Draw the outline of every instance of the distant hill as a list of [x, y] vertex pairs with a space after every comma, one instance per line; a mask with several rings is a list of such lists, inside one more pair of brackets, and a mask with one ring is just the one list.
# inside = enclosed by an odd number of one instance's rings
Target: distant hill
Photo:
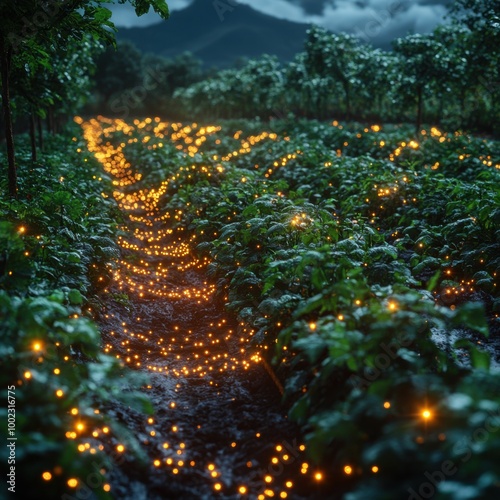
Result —
[[[205, 66], [227, 67], [242, 56], [252, 58], [257, 57], [265, 53], [276, 55], [281, 61], [290, 61], [296, 53], [302, 51], [308, 25], [279, 19], [256, 11], [249, 6], [225, 0], [195, 0], [193, 4], [184, 9], [172, 12], [169, 20], [148, 27], [120, 28], [117, 35], [117, 40], [129, 40], [144, 52], [155, 53], [169, 58], [188, 50], [204, 62]], [[219, 15], [225, 10], [223, 16]]]

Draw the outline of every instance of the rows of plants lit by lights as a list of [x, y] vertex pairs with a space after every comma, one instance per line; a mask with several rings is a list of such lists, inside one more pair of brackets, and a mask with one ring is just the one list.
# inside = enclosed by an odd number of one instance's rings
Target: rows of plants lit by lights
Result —
[[[150, 417], [144, 420], [147, 437], [141, 436], [141, 442], [148, 450], [151, 477], [172, 478], [177, 483], [188, 483], [200, 497], [206, 496], [206, 488], [224, 498], [237, 496], [263, 498], [271, 496], [286, 498], [297, 491], [324, 486], [322, 471], [305, 460], [305, 444], [293, 440], [293, 445], [279, 440], [269, 443], [264, 432], [274, 434], [275, 429], [254, 427], [251, 438], [258, 447], [273, 450], [265, 457], [255, 458], [252, 452], [247, 452], [243, 470], [223, 465], [240, 447], [249, 444], [243, 437], [219, 444], [218, 457], [205, 455], [184, 432], [191, 427], [182, 417], [183, 380], [195, 377], [214, 389], [220, 387], [217, 377], [224, 377], [224, 372], [234, 372], [237, 377], [251, 377], [254, 372], [248, 370], [262, 358], [257, 354], [249, 356], [245, 346], [234, 349], [245, 338], [235, 339], [235, 329], [228, 327], [225, 310], [219, 303], [218, 320], [208, 325], [216, 331], [208, 331], [200, 338], [199, 332], [187, 329], [185, 324], [164, 325], [156, 332], [142, 328], [144, 317], [135, 316], [132, 322], [121, 321], [109, 336], [118, 340], [121, 348], [113, 341], [105, 343], [104, 350], [130, 365], [176, 381], [175, 391], [181, 398], [166, 393], [162, 396], [170, 402], [159, 408], [163, 412], [167, 406], [170, 417], [166, 430], [165, 419]], [[186, 317], [191, 317], [188, 301], [203, 308], [208, 300], [212, 304], [216, 284], [207, 282], [206, 272], [209, 256], [195, 256], [196, 235], [189, 233], [181, 222], [183, 210], [177, 207], [166, 210], [159, 203], [169, 186], [178, 180], [175, 170], [189, 169], [188, 179], [195, 175], [192, 166], [184, 167], [208, 136], [220, 131], [220, 127], [206, 126], [196, 131], [197, 138], [188, 137], [193, 127], [175, 123], [170, 125], [157, 119], [136, 120], [132, 126], [120, 120], [101, 119], [86, 122], [76, 119], [82, 126], [88, 148], [112, 177], [113, 195], [127, 222], [122, 226], [118, 242], [124, 250], [114, 274], [113, 286], [126, 296], [156, 307], [169, 307], [173, 301], [182, 300], [178, 310]], [[229, 394], [219, 389], [211, 397], [222, 405]], [[147, 355], [155, 350], [162, 361], [151, 361]], [[211, 421], [196, 424], [197, 429], [210, 429]], [[204, 479], [198, 490], [193, 484], [193, 476]], [[166, 162], [176, 165], [173, 172], [162, 167]], [[272, 474], [284, 464], [294, 468]], [[131, 450], [124, 447], [122, 451], [130, 460]], [[163, 141], [151, 144], [152, 134]], [[212, 175], [205, 167], [201, 166], [202, 175]], [[134, 128], [145, 129], [144, 133], [136, 134]], [[164, 487], [168, 488], [169, 481], [161, 478]], [[113, 313], [104, 320], [113, 321]], [[152, 385], [147, 385], [144, 390], [154, 389]], [[237, 413], [237, 418], [249, 418]], [[166, 320], [172, 314], [166, 311]], [[230, 427], [228, 434], [236, 430]], [[142, 147], [130, 146], [139, 143]]]
[[[128, 123], [106, 120], [105, 135], [123, 152], [130, 175], [137, 176], [133, 165], [140, 165], [145, 187], [159, 181], [158, 187], [128, 196], [119, 193], [125, 205], [159, 208], [172, 229], [185, 231], [187, 241], [196, 246], [218, 297], [239, 319], [239, 334], [252, 359], [267, 358], [283, 383], [291, 417], [302, 425], [309, 457], [325, 471], [317, 477], [352, 489], [351, 498], [371, 498], [423, 491], [428, 494], [428, 475], [438, 471], [430, 485], [445, 498], [457, 498], [466, 484], [471, 499], [497, 492], [499, 479], [493, 467], [499, 456], [498, 374], [490, 370], [490, 355], [480, 347], [490, 331], [498, 331], [499, 214], [499, 144], [459, 133], [449, 134], [434, 128], [423, 130], [417, 139], [405, 127], [353, 126], [307, 122], [263, 124], [258, 122], [230, 122], [215, 126], [161, 122], [160, 118]], [[97, 120], [82, 125], [92, 146], [103, 125]], [[440, 332], [449, 340], [443, 349], [435, 344], [432, 337]], [[460, 340], [451, 342], [457, 329], [462, 332]]]
[[[151, 409], [142, 397], [131, 398], [123, 388], [140, 385], [141, 379], [123, 378], [119, 361], [100, 352], [98, 331], [86, 317], [101, 306], [93, 293], [105, 289], [109, 279], [122, 280], [114, 264], [118, 256], [115, 240], [124, 247], [130, 243], [116, 235], [116, 199], [122, 209], [146, 208], [165, 228], [185, 235], [185, 243], [171, 252], [182, 254], [185, 246], [198, 247], [197, 267], [206, 269], [209, 284], [196, 300], [214, 292], [239, 321], [238, 334], [250, 360], [268, 359], [284, 386], [284, 399], [292, 418], [302, 426], [310, 461], [316, 465], [315, 479], [351, 489], [351, 498], [391, 498], [413, 487], [417, 493], [433, 473], [432, 488], [439, 488], [443, 498], [455, 498], [466, 490], [472, 499], [497, 492], [499, 476], [494, 472], [499, 453], [498, 375], [490, 371], [490, 356], [480, 348], [489, 331], [498, 333], [499, 203], [498, 185], [500, 149], [498, 143], [430, 128], [414, 139], [406, 128], [309, 122], [231, 122], [215, 125], [164, 123], [158, 118], [129, 122], [101, 119], [81, 123], [88, 148], [114, 180], [108, 180], [76, 138], [70, 153], [62, 142], [53, 146], [65, 152], [46, 156], [20, 188], [28, 196], [17, 201], [2, 201], [1, 247], [3, 252], [0, 299], [3, 349], [9, 364], [4, 381], [19, 377], [18, 430], [34, 478], [55, 491], [77, 487], [104, 443], [111, 443], [117, 455], [131, 448], [106, 411], [109, 401], [124, 396], [145, 411]], [[437, 348], [431, 337], [442, 331], [450, 344]], [[451, 345], [451, 329], [473, 332]], [[111, 486], [102, 480], [94, 492], [105, 495]], [[159, 297], [177, 298], [155, 286]], [[125, 283], [128, 294], [144, 294]]]
[[[102, 306], [97, 294], [111, 278], [119, 252], [115, 241], [118, 212], [115, 203], [108, 200], [105, 193], [111, 185], [94, 159], [77, 147], [77, 138], [65, 137], [49, 138], [41, 160], [33, 165], [28, 155], [29, 147], [26, 143], [19, 154], [20, 194], [19, 199], [0, 199], [0, 344], [2, 359], [1, 379], [4, 387], [15, 384], [17, 491], [39, 492], [46, 498], [55, 498], [66, 492], [74, 491], [83, 478], [91, 477], [98, 497], [107, 494], [111, 487], [103, 474], [111, 464], [103, 453], [103, 444], [95, 439], [111, 437], [111, 444], [120, 451], [127, 438], [126, 432], [107, 410], [121, 400], [147, 413], [152, 409], [142, 394], [130, 392], [129, 387], [139, 388], [145, 381], [137, 373], [123, 371], [120, 360], [102, 353], [100, 334], [92, 318]], [[6, 420], [7, 409], [4, 404], [0, 411]]]

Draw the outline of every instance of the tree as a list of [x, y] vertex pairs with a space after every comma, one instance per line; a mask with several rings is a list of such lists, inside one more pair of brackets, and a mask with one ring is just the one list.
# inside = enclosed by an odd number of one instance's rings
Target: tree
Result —
[[229, 117], [254, 117], [258, 116], [268, 118], [275, 110], [283, 96], [285, 79], [283, 71], [276, 57], [263, 54], [259, 59], [249, 59], [243, 67], [223, 70], [211, 78], [192, 84], [186, 88], [180, 88], [175, 91], [174, 98], [182, 101], [184, 107], [201, 115], [215, 118], [220, 116]]
[[438, 84], [441, 79], [446, 78], [450, 64], [450, 58], [446, 48], [432, 35], [424, 35], [416, 34], [397, 39], [394, 43], [395, 53], [400, 56], [399, 63], [399, 85], [397, 91], [406, 102], [415, 102], [417, 107], [416, 118], [416, 134], [418, 134], [422, 125], [424, 108], [424, 99], [430, 87]]
[[178, 111], [178, 104], [173, 96], [176, 89], [188, 87], [201, 80], [203, 73], [202, 62], [188, 51], [169, 59], [152, 54], [146, 54], [143, 59], [143, 83], [145, 88], [149, 89], [144, 99], [144, 108], [149, 111], [155, 113], [160, 109], [171, 117]]
[[[436, 41], [446, 48], [448, 56], [448, 70], [445, 84], [434, 89], [434, 93], [438, 100], [442, 103], [443, 111], [445, 118], [452, 119], [454, 123], [460, 123], [463, 127], [467, 120], [467, 99], [477, 88], [480, 76], [477, 72], [475, 61], [477, 57], [477, 52], [471, 49], [470, 31], [462, 26], [451, 24], [437, 27], [433, 34]], [[458, 109], [459, 116], [455, 116]]]
[[130, 42], [124, 41], [119, 43], [116, 48], [109, 47], [96, 58], [96, 71], [94, 79], [98, 92], [102, 95], [104, 107], [108, 104], [111, 97], [116, 93], [120, 93], [126, 90], [134, 87], [140, 83], [142, 78], [142, 53]]
[[69, 39], [66, 44], [66, 51], [58, 50], [53, 46], [46, 50], [52, 64], [39, 67], [37, 63], [14, 67], [9, 78], [16, 83], [11, 98], [15, 104], [15, 115], [29, 115], [32, 152], [32, 159], [36, 162], [36, 144], [35, 129], [38, 121], [38, 138], [41, 146], [43, 141], [40, 118], [48, 117], [49, 130], [55, 133], [55, 125], [60, 117], [73, 113], [81, 107], [88, 95], [90, 88], [90, 73], [93, 69], [93, 61], [95, 53], [102, 50], [101, 44], [93, 39], [88, 35], [80, 41]]
[[481, 93], [489, 100], [490, 115], [489, 120], [500, 130], [500, 2], [496, 0], [457, 0], [450, 8], [454, 23], [463, 29], [465, 27], [469, 33], [467, 37], [467, 46], [469, 53], [467, 60], [468, 66], [468, 72], [474, 75], [478, 81]]
[[490, 50], [487, 52], [496, 52], [500, 51], [500, 3], [496, 0], [455, 0], [450, 9], [456, 23], [461, 23], [468, 27], [470, 31], [481, 35]]
[[[69, 40], [82, 41], [87, 34], [106, 44], [113, 44], [115, 28], [110, 20], [111, 12], [101, 4], [113, 3], [117, 1], [91, 0], [70, 0], [63, 2], [52, 0], [3, 0], [0, 6], [0, 67], [2, 90], [2, 100], [8, 161], [8, 178], [9, 194], [13, 197], [17, 197], [17, 177], [13, 134], [11, 100], [11, 74], [14, 67], [22, 67], [29, 63], [31, 68], [49, 67], [51, 63], [50, 49], [65, 51]], [[169, 14], [165, 0], [128, 0], [133, 5], [138, 16], [147, 13], [151, 7], [163, 18], [167, 18]], [[116, 0], [121, 4], [127, 0]]]
[[328, 94], [320, 97], [320, 102], [329, 98], [328, 89], [334, 89], [337, 82], [343, 90], [346, 115], [350, 118], [352, 110], [353, 95], [357, 89], [361, 72], [364, 47], [362, 47], [359, 40], [354, 36], [346, 34], [337, 34], [331, 33], [324, 29], [315, 26], [309, 30], [305, 46], [306, 52], [306, 66], [308, 73], [316, 78], [324, 79], [326, 84], [320, 84], [319, 87], [325, 89]]

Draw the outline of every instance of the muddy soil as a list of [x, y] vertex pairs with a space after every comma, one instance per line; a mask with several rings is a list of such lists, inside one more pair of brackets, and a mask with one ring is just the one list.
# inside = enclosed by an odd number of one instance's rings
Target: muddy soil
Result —
[[[334, 498], [327, 481], [316, 479], [317, 470], [307, 462], [297, 428], [287, 420], [287, 407], [283, 403], [281, 394], [262, 362], [256, 362], [237, 334], [238, 325], [224, 310], [223, 304], [216, 299], [205, 275], [205, 268], [191, 255], [178, 237], [164, 234], [165, 225], [151, 219], [149, 224], [131, 223], [126, 236], [120, 270], [108, 290], [106, 311], [100, 319], [105, 352], [118, 356], [134, 369], [147, 373], [150, 382], [142, 388], [153, 402], [154, 415], [149, 419], [129, 407], [119, 405], [111, 411], [133, 434], [145, 448], [147, 456], [141, 461], [125, 451], [120, 465], [112, 473], [111, 484], [114, 497], [121, 500], [166, 499], [256, 498], [264, 494], [268, 497], [302, 499]], [[140, 236], [148, 232], [150, 243]], [[125, 292], [129, 300], [118, 300]], [[176, 246], [184, 251], [175, 252]]]

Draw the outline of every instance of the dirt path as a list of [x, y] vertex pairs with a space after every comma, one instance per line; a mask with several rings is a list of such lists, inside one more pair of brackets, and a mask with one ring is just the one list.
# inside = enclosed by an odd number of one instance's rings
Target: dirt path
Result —
[[[128, 365], [147, 374], [151, 381], [146, 390], [154, 405], [154, 416], [149, 420], [127, 407], [114, 408], [115, 415], [137, 438], [148, 452], [142, 466], [125, 450], [121, 466], [113, 472], [111, 484], [115, 499], [130, 499], [293, 498], [325, 498], [325, 484], [318, 471], [308, 464], [295, 427], [288, 422], [279, 391], [261, 363], [251, 357], [237, 333], [237, 326], [214, 297], [215, 286], [206, 281], [206, 263], [193, 256], [189, 239], [182, 230], [171, 229], [176, 214], [161, 213], [153, 201], [155, 189], [133, 191], [138, 173], [127, 162], [120, 148], [103, 147], [90, 127], [86, 132], [89, 147], [120, 186], [114, 194], [127, 220], [119, 241], [123, 250], [119, 269], [108, 289], [116, 299], [109, 301], [101, 322], [106, 353], [120, 357]], [[119, 300], [121, 294], [127, 294], [130, 300]]]

